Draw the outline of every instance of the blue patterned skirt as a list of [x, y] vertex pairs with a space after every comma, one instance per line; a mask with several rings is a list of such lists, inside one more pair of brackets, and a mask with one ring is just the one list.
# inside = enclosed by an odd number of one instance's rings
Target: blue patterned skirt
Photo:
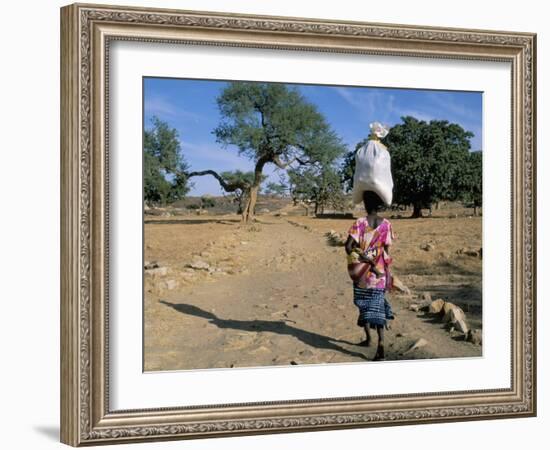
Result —
[[359, 308], [359, 315], [357, 323], [358, 326], [363, 327], [368, 324], [371, 328], [376, 328], [376, 326], [385, 326], [387, 321], [388, 320], [392, 320], [394, 317], [391, 306], [385, 297], [385, 289], [373, 288], [361, 288], [355, 285], [354, 286], [354, 304]]

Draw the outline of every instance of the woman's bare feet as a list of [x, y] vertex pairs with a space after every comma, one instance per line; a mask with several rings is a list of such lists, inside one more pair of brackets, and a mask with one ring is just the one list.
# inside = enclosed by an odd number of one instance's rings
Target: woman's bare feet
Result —
[[381, 361], [385, 360], [384, 347], [384, 346], [379, 344], [374, 358], [373, 361]]
[[370, 336], [367, 336], [368, 337], [357, 345], [365, 347], [370, 347], [371, 343], [371, 339]]

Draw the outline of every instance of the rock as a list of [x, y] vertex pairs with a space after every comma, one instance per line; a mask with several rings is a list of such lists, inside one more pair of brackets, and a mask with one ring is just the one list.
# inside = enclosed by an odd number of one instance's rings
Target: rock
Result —
[[468, 331], [468, 327], [465, 320], [463, 319], [459, 319], [455, 321], [454, 320], [453, 324], [456, 329], [462, 333], [466, 335], [467, 335]]
[[410, 306], [409, 304], [409, 310], [415, 312], [419, 312], [419, 308], [420, 309], [419, 305], [415, 304], [411, 304]]
[[399, 291], [400, 292], [407, 295], [411, 295], [411, 292], [409, 288], [396, 276], [394, 276], [393, 279], [393, 287]]
[[150, 262], [149, 261], [145, 261], [144, 264], [144, 268], [145, 270], [149, 270], [154, 269], [159, 267], [159, 266], [158, 262], [154, 261]]
[[314, 354], [310, 349], [306, 349], [301, 351], [298, 354], [304, 358], [309, 358], [314, 356]]
[[463, 310], [459, 307], [449, 302], [446, 302], [443, 309], [444, 315], [444, 322], [450, 323], [454, 323], [459, 320], [465, 320], [465, 315]]
[[474, 249], [469, 249], [464, 247], [460, 249], [455, 252], [460, 255], [465, 255], [475, 257], [480, 257], [481, 253], [481, 249], [478, 250]]
[[432, 298], [430, 293], [428, 292], [423, 292], [420, 297], [423, 301], [427, 303], [431, 303], [432, 302]]
[[240, 241], [240, 244], [243, 245], [247, 245], [248, 243], [248, 241]]
[[167, 280], [163, 282], [163, 288], [168, 290], [172, 290], [176, 288], [177, 286], [177, 281], [175, 280]]
[[147, 270], [146, 273], [153, 276], [163, 276], [167, 275], [168, 271], [168, 268], [166, 267], [158, 267], [156, 268]]
[[425, 251], [431, 251], [435, 248], [433, 244], [429, 243], [422, 244], [420, 248]]
[[469, 330], [466, 337], [466, 340], [474, 344], [475, 345], [481, 345], [482, 343], [482, 333], [480, 329], [472, 329], [474, 330]]
[[438, 299], [430, 303], [428, 311], [431, 314], [440, 314], [442, 311], [445, 303], [443, 299]]
[[425, 346], [429, 343], [428, 342], [426, 339], [422, 338], [420, 338], [406, 351], [403, 353], [404, 355], [412, 352], [415, 350]]
[[271, 211], [267, 208], [262, 208], [259, 212], [263, 214], [271, 213], [269, 212]]
[[186, 267], [188, 267], [197, 270], [208, 270], [210, 267], [210, 265], [206, 262], [202, 260], [196, 260], [186, 265]]

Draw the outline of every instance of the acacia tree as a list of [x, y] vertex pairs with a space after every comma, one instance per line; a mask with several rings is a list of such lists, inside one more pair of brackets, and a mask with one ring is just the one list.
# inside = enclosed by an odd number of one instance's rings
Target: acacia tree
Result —
[[465, 188], [468, 184], [468, 167], [470, 144], [469, 138], [474, 134], [464, 130], [460, 125], [441, 120], [433, 120], [428, 123], [409, 116], [402, 118], [402, 123], [394, 126], [383, 140], [389, 149], [392, 160], [392, 173], [394, 184], [394, 202], [401, 205], [413, 204], [413, 217], [422, 217], [422, 208], [430, 208], [432, 204], [441, 200], [459, 200], [463, 197]]
[[296, 204], [299, 200], [307, 205], [314, 204], [314, 214], [324, 213], [325, 207], [329, 206], [335, 209], [342, 209], [344, 202], [344, 196], [341, 187], [340, 177], [335, 167], [316, 164], [308, 166], [303, 166], [288, 170], [292, 198]]
[[273, 164], [282, 170], [295, 162], [300, 165], [330, 162], [342, 154], [345, 148], [342, 142], [313, 104], [307, 102], [297, 89], [288, 87], [284, 84], [245, 82], [232, 82], [225, 88], [217, 99], [217, 103], [222, 116], [222, 122], [213, 132], [222, 146], [235, 145], [241, 154], [247, 156], [254, 164], [254, 176], [251, 185], [243, 183], [229, 183], [213, 170], [189, 173], [188, 176], [213, 175], [228, 193], [240, 188], [246, 191], [246, 198], [241, 219], [246, 222], [253, 217], [258, 191], [266, 164]]
[[181, 153], [180, 143], [177, 130], [171, 127], [165, 122], [154, 116], [151, 121], [152, 127], [144, 131], [144, 201], [162, 204], [180, 199], [190, 190], [187, 173], [188, 166]]

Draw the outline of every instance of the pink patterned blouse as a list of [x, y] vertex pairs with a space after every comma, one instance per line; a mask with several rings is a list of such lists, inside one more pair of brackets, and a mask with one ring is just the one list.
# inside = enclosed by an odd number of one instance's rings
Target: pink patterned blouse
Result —
[[[395, 238], [391, 223], [387, 219], [383, 219], [381, 223], [375, 229], [370, 226], [366, 217], [361, 217], [356, 220], [347, 233], [360, 245], [357, 250], [373, 259], [376, 267], [381, 274], [380, 278], [373, 270], [360, 271], [363, 272], [358, 279], [354, 279], [355, 283], [360, 287], [365, 288], [378, 288], [382, 289], [386, 288], [386, 279], [392, 259], [385, 250], [383, 246], [390, 246]], [[348, 257], [348, 271], [353, 264], [358, 264], [357, 252], [352, 252]]]

